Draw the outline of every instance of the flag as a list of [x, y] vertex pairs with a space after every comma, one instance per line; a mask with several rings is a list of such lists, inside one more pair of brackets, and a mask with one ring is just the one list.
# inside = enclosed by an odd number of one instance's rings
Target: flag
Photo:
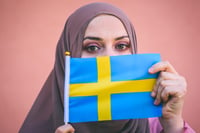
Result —
[[162, 115], [162, 106], [155, 106], [153, 103], [154, 99], [152, 98], [150, 94], [156, 81], [158, 74], [149, 74], [148, 69], [154, 64], [160, 61], [160, 54], [136, 54], [132, 55], [110, 56], [102, 56], [94, 58], [70, 58], [69, 95], [69, 106], [69, 122], [73, 123], [80, 122], [102, 121], [109, 120], [114, 120], [133, 119], [154, 117], [158, 117]]

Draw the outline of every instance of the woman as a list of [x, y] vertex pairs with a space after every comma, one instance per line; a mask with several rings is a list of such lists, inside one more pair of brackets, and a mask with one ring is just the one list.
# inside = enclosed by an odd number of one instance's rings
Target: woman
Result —
[[72, 57], [80, 57], [84, 58], [108, 55], [114, 55], [135, 54], [137, 50], [136, 38], [134, 30], [129, 20], [123, 12], [117, 8], [105, 3], [94, 3], [82, 7], [75, 11], [68, 19], [63, 32], [57, 46], [55, 66], [40, 93], [22, 127], [20, 130], [21, 133], [54, 133], [52, 132], [61, 133], [69, 133], [73, 132], [82, 133], [132, 133], [136, 132], [140, 133], [159, 132], [162, 130], [167, 133], [189, 132], [193, 132], [193, 130], [184, 122], [182, 117], [183, 99], [186, 92], [186, 82], [184, 78], [180, 76], [168, 62], [160, 62], [151, 67], [148, 72], [152, 73], [161, 72], [157, 83], [152, 92], [152, 96], [155, 100], [154, 104], [159, 105], [162, 101], [163, 105], [163, 115], [161, 118], [151, 119], [144, 119], [126, 120], [112, 121], [94, 122], [70, 124], [64, 125], [63, 118], [63, 99], [64, 77], [64, 56], [65, 51], [70, 51]]

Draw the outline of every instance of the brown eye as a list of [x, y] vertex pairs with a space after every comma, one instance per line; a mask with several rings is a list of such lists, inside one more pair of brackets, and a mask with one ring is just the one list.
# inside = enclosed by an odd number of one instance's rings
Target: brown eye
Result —
[[99, 49], [100, 51], [100, 47], [96, 45], [87, 45], [89, 46], [85, 46], [84, 49], [86, 51], [90, 53], [94, 53], [98, 51]]
[[115, 49], [120, 51], [127, 50], [129, 47], [130, 49], [130, 44], [122, 43], [120, 43], [116, 45], [115, 48]]

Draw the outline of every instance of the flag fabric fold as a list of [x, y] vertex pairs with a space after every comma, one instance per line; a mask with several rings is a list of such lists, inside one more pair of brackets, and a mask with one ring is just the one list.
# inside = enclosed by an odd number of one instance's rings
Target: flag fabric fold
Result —
[[136, 54], [132, 55], [110, 56], [105, 56], [93, 58], [71, 58], [70, 61], [69, 92], [69, 109], [69, 122], [73, 123], [80, 122], [100, 121], [109, 120], [136, 119], [141, 118], [158, 117], [162, 115], [162, 105], [156, 106], [153, 103], [154, 99], [152, 98], [150, 94], [156, 81], [158, 74], [149, 74], [148, 69], [154, 64], [160, 61], [160, 54]]

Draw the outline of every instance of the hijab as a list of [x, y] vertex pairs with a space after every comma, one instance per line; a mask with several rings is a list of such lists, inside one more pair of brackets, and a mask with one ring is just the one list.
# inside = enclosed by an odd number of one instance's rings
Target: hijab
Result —
[[[68, 18], [63, 31], [59, 40], [57, 44], [55, 62], [54, 67], [45, 83], [32, 107], [27, 116], [19, 132], [22, 133], [54, 133], [59, 126], [64, 125], [64, 108], [63, 104], [64, 90], [64, 81], [65, 65], [65, 51], [70, 51], [72, 57], [81, 57], [82, 45], [84, 34], [88, 25], [91, 20], [97, 16], [102, 14], [115, 16], [122, 22], [128, 34], [132, 48], [132, 52], [135, 53], [137, 52], [137, 45], [135, 32], [131, 23], [125, 14], [119, 9], [109, 4], [105, 3], [92, 3], [81, 7], [78, 9]], [[133, 132], [144, 133], [149, 132], [148, 121], [147, 119], [137, 119], [133, 120], [125, 120], [107, 121], [95, 122], [75, 123], [71, 124], [75, 129], [75, 133], [135, 133]]]

